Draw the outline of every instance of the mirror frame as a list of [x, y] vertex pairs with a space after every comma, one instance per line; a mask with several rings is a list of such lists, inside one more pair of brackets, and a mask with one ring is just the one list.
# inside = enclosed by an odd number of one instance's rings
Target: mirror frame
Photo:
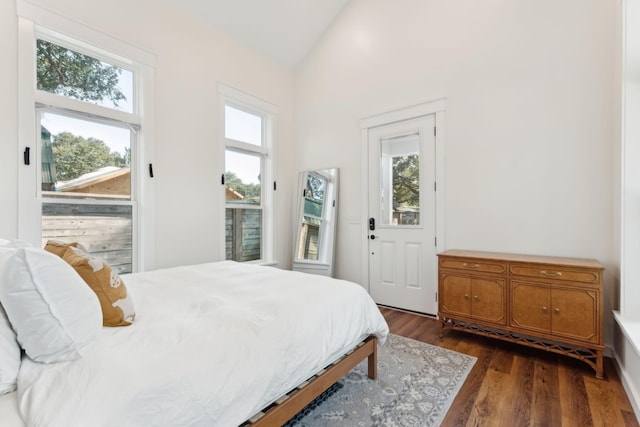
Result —
[[[334, 270], [334, 259], [337, 224], [337, 219], [339, 180], [339, 168], [326, 168], [299, 172], [298, 182], [297, 213], [295, 217], [295, 226], [293, 250], [293, 270], [315, 274], [319, 274], [332, 277]], [[312, 260], [299, 257], [301, 242], [301, 234], [303, 230], [303, 221], [305, 205], [305, 198], [308, 178], [310, 174], [320, 175], [327, 179], [325, 191], [320, 231], [318, 241], [318, 253], [317, 260]]]

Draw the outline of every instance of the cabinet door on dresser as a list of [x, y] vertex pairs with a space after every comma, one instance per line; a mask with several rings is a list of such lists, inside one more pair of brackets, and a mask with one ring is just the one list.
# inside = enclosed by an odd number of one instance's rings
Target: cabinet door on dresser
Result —
[[599, 329], [598, 322], [599, 300], [600, 296], [597, 290], [585, 288], [566, 288], [557, 286], [551, 289], [551, 331], [553, 335], [574, 339], [599, 343]]
[[506, 281], [500, 278], [484, 277], [475, 277], [471, 276], [471, 313], [473, 319], [505, 325], [506, 323]]
[[440, 312], [498, 324], [506, 324], [506, 280], [499, 278], [465, 275], [456, 273], [442, 272], [441, 276], [442, 290]]
[[511, 280], [511, 311], [510, 322], [511, 326], [531, 331], [537, 334], [543, 334], [583, 341], [599, 342], [598, 314], [599, 300], [599, 294], [597, 290], [586, 288], [576, 288], [560, 286], [550, 283], [527, 282], [516, 280]]
[[550, 312], [551, 298], [551, 294], [549, 285], [545, 283], [535, 283], [512, 280], [510, 283], [510, 291], [511, 309], [510, 322], [511, 326], [529, 330], [535, 333], [549, 334], [551, 327]]
[[440, 295], [440, 311], [444, 313], [466, 317], [470, 316], [471, 312], [470, 301], [471, 285], [469, 276], [463, 276], [451, 273], [441, 272], [440, 275], [441, 286]]

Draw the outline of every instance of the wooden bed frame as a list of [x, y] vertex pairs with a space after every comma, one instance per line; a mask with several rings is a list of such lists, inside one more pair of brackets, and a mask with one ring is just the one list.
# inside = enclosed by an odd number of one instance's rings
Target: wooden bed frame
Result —
[[375, 336], [370, 336], [363, 341], [339, 359], [299, 386], [247, 421], [241, 426], [262, 427], [280, 426], [288, 421], [307, 405], [335, 383], [363, 360], [368, 357], [368, 378], [377, 379], [377, 345], [378, 341]]

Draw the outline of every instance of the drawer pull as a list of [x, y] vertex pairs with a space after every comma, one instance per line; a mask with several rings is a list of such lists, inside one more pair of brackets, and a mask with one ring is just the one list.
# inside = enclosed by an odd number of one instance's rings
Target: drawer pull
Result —
[[559, 314], [560, 313], [560, 309], [559, 308], [555, 308], [554, 310], [556, 314]]
[[466, 293], [464, 296], [464, 299], [468, 299], [469, 297], [468, 293], [467, 295]]
[[548, 272], [544, 270], [542, 270], [541, 269], [540, 274], [547, 277], [558, 277], [562, 276], [562, 272], [554, 271], [556, 272]]
[[546, 306], [543, 306], [542, 309], [543, 312], [547, 313], [548, 309]]
[[477, 295], [473, 295], [475, 296], [473, 297], [475, 301], [478, 301], [479, 297]]
[[462, 264], [463, 268], [474, 269], [476, 269], [480, 267], [479, 264], [474, 264], [464, 263]]

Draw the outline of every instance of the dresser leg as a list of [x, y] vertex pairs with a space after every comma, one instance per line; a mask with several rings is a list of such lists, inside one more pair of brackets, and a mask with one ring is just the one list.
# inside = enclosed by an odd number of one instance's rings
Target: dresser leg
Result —
[[441, 319], [439, 319], [439, 337], [442, 338], [444, 334], [444, 321]]
[[599, 349], [596, 353], [596, 376], [599, 380], [603, 378], [603, 351]]

